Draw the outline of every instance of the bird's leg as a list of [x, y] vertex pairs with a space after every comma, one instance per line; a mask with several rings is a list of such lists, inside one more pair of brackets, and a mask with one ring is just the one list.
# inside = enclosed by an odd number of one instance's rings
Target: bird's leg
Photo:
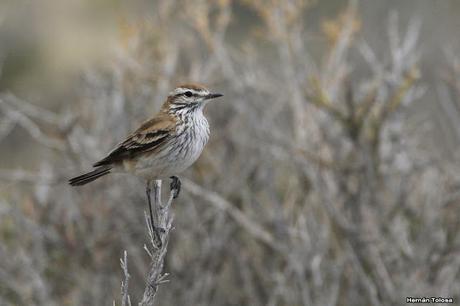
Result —
[[172, 176], [170, 177], [172, 180], [170, 184], [170, 189], [172, 193], [173, 191], [173, 197], [175, 200], [178, 196], [180, 192], [181, 188], [181, 183], [180, 179], [176, 176]]

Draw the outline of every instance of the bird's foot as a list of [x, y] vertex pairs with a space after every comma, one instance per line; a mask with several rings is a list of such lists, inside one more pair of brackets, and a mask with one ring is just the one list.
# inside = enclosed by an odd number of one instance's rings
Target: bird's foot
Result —
[[180, 192], [181, 188], [181, 183], [180, 179], [176, 176], [172, 176], [170, 177], [172, 180], [170, 184], [170, 189], [173, 194], [173, 198], [176, 199], [178, 196]]

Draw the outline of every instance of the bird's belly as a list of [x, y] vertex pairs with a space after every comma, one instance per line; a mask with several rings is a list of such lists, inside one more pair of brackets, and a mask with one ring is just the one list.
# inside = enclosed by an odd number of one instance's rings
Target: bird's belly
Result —
[[135, 174], [149, 180], [154, 179], [164, 179], [182, 172], [192, 165], [199, 157], [207, 141], [207, 137], [202, 139], [195, 139], [186, 135], [173, 139], [165, 149], [148, 156], [141, 157], [137, 161], [134, 170]]

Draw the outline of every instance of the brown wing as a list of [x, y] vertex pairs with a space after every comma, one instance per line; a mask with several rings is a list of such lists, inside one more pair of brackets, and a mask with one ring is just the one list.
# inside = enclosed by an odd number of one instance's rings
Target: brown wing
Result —
[[171, 138], [175, 125], [175, 120], [166, 114], [159, 114], [158, 116], [142, 124], [135, 132], [128, 136], [126, 140], [121, 143], [104, 158], [93, 165], [95, 167], [117, 163], [127, 159], [131, 159], [145, 152], [154, 150], [160, 147]]

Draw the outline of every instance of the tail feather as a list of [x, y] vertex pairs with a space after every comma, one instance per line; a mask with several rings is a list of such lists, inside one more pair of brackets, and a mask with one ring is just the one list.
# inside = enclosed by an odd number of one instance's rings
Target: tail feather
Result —
[[104, 166], [97, 168], [94, 170], [85, 174], [72, 178], [69, 180], [69, 184], [73, 186], [77, 186], [84, 185], [110, 173], [111, 167], [107, 166]]

